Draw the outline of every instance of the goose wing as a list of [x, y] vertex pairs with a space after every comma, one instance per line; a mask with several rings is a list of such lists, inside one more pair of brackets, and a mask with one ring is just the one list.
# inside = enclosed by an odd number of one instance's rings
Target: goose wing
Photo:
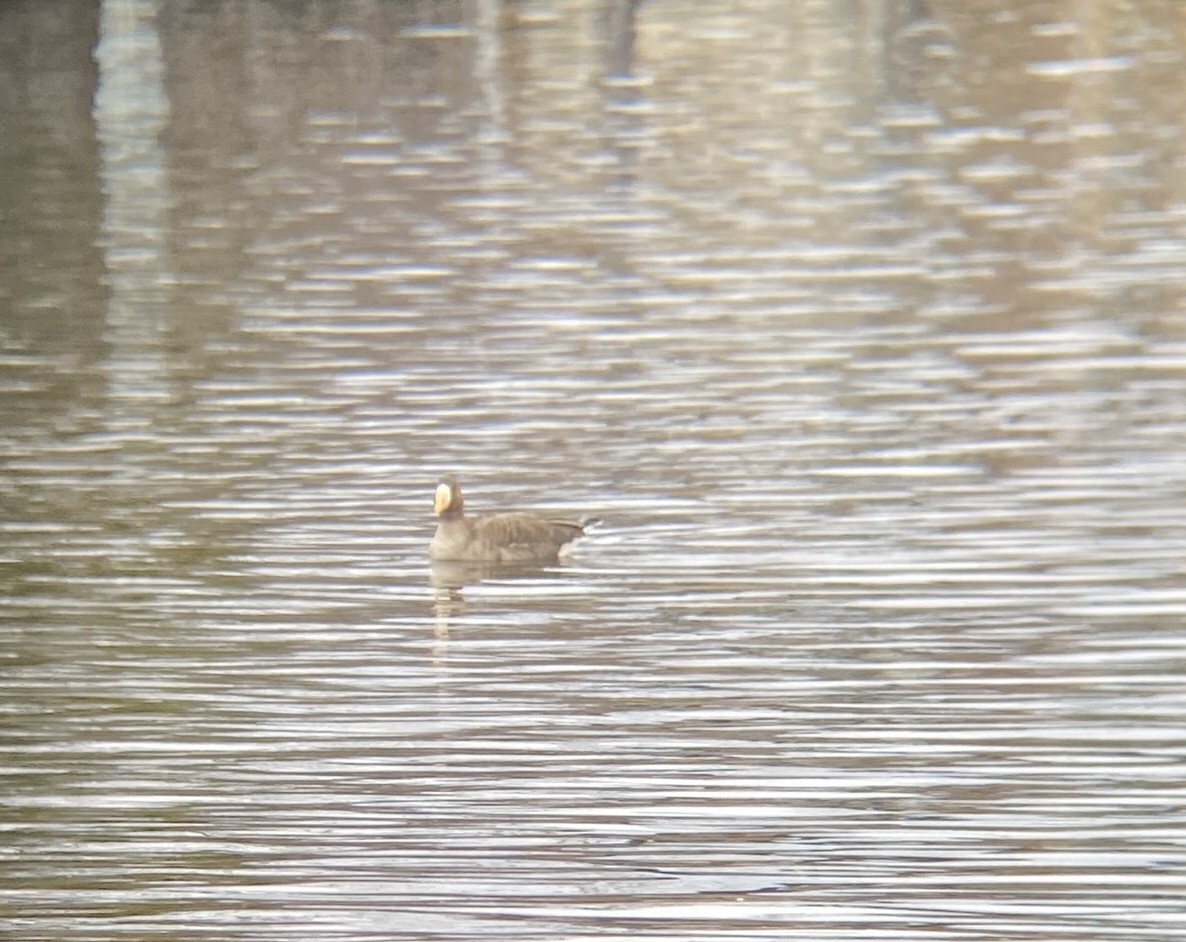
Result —
[[574, 521], [546, 518], [526, 513], [502, 513], [475, 519], [480, 540], [494, 545], [508, 547], [524, 546], [555, 550], [584, 533], [582, 525]]

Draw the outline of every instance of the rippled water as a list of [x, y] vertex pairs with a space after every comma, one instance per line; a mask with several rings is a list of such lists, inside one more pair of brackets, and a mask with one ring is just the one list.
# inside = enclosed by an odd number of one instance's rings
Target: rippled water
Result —
[[[972, 939], [1179, 940], [1186, 929], [1186, 579], [1186, 264], [1181, 16], [1155, 5], [839, 3], [746, 2], [695, 10], [675, 2], [186, 5], [106, 1], [89, 21], [48, 2], [0, 7], [3, 244], [0, 248], [0, 678], [0, 925], [10, 939]], [[444, 471], [461, 474], [472, 509], [539, 506], [602, 518], [565, 566], [517, 573], [428, 566], [432, 488]]]

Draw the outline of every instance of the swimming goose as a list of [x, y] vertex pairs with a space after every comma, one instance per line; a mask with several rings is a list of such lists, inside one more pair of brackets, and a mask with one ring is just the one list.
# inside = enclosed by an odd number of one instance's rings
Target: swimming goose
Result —
[[546, 517], [524, 512], [509, 512], [473, 517], [465, 517], [462, 490], [455, 477], [448, 475], [437, 484], [433, 509], [440, 521], [429, 547], [430, 559], [445, 561], [544, 564], [557, 561], [561, 549], [584, 533], [584, 523], [576, 521]]

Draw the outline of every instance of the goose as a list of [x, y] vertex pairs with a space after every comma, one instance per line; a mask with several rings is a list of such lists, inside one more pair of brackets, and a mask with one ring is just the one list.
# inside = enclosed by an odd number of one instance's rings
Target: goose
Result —
[[506, 512], [470, 517], [465, 516], [462, 490], [455, 476], [450, 475], [440, 480], [435, 490], [434, 511], [439, 520], [436, 532], [429, 546], [429, 558], [440, 561], [485, 562], [516, 564], [544, 564], [556, 562], [562, 549], [584, 533], [585, 522], [543, 516], [526, 512]]

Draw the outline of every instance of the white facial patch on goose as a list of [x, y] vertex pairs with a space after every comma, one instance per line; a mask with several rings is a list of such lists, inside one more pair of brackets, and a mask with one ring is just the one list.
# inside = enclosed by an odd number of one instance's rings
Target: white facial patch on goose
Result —
[[453, 496], [452, 491], [448, 484], [441, 482], [436, 489], [434, 503], [434, 512], [438, 515], [448, 509], [453, 500]]

